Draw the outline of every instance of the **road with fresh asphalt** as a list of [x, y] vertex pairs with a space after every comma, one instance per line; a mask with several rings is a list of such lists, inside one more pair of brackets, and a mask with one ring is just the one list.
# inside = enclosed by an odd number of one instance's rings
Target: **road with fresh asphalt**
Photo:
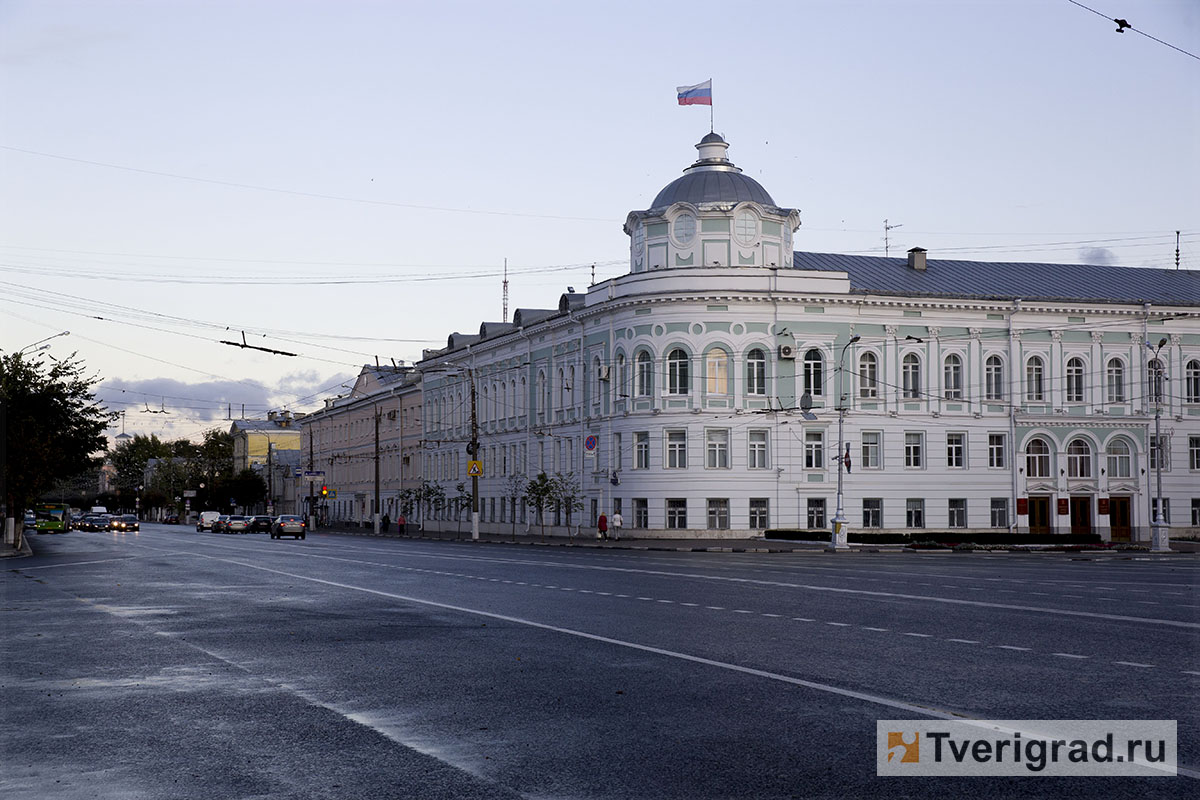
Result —
[[8, 800], [40, 798], [713, 798], [1097, 796], [1096, 778], [877, 778], [877, 719], [1178, 719], [1180, 764], [1189, 774], [1170, 778], [1102, 778], [1105, 797], [1195, 796], [1200, 766], [1200, 561], [1192, 555], [687, 553], [382, 539], [314, 533], [301, 542], [146, 524], [139, 533], [33, 536], [33, 557], [3, 560], [1, 794]]

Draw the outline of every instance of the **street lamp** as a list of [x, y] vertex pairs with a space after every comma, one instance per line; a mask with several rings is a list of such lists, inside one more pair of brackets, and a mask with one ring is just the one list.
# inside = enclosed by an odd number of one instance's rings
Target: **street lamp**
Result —
[[1155, 438], [1152, 451], [1156, 453], [1156, 495], [1157, 499], [1152, 528], [1151, 552], [1169, 552], [1169, 525], [1163, 518], [1162, 464], [1164, 456], [1161, 435], [1161, 408], [1164, 389], [1165, 371], [1159, 357], [1160, 350], [1168, 343], [1168, 338], [1164, 337], [1159, 340], [1157, 347], [1153, 348], [1155, 371], [1151, 377], [1151, 388], [1155, 401]]
[[843, 373], [845, 352], [849, 347], [859, 341], [861, 337], [856, 334], [850, 338], [841, 350], [838, 369], [838, 442], [837, 458], [838, 462], [838, 478], [835, 515], [833, 521], [833, 528], [830, 545], [827, 549], [832, 552], [849, 550], [846, 532], [843, 499], [843, 472], [846, 466], [843, 451], [843, 426], [846, 409], [846, 394], [844, 390], [844, 378]]
[[[63, 331], [35, 342], [19, 350], [17, 354], [20, 355], [24, 354], [32, 348], [36, 347], [55, 338], [69, 335], [71, 331]], [[45, 345], [42, 347], [38, 347], [38, 350], [46, 349], [49, 345]]]

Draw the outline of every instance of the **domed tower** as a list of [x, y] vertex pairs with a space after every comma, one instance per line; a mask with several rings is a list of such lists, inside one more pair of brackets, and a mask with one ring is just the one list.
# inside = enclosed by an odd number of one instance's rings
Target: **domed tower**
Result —
[[631, 238], [631, 272], [689, 267], [792, 267], [792, 234], [800, 225], [799, 210], [778, 207], [768, 193], [757, 181], [747, 176], [726, 157], [728, 143], [717, 133], [709, 133], [696, 146], [700, 156], [682, 175], [661, 190], [647, 210], [630, 212], [623, 229]]

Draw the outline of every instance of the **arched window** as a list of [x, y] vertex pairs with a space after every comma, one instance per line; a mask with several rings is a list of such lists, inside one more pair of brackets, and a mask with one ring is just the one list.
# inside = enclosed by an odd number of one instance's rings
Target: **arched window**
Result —
[[1152, 359], [1147, 363], [1148, 383], [1148, 393], [1150, 401], [1155, 403], [1159, 403], [1163, 402], [1165, 395], [1165, 369], [1163, 363], [1157, 359]]
[[508, 402], [508, 388], [507, 383], [501, 381], [499, 385], [500, 390], [499, 407], [499, 418], [503, 420], [509, 417], [511, 413]]
[[902, 394], [905, 399], [919, 399], [921, 395], [921, 361], [919, 356], [914, 353], [909, 353], [902, 359]]
[[963, 398], [962, 380], [962, 359], [956, 354], [949, 354], [944, 360], [944, 383], [943, 388], [945, 399], [950, 400], [958, 400]]
[[647, 351], [642, 351], [637, 355], [636, 366], [636, 393], [638, 397], [648, 397], [652, 395], [653, 391], [653, 362], [650, 355]]
[[574, 407], [578, 389], [577, 380], [576, 369], [573, 365], [568, 368], [567, 377], [567, 382], [564, 387], [566, 392], [566, 406]]
[[1028, 478], [1050, 478], [1050, 450], [1044, 439], [1034, 438], [1026, 446], [1026, 472]]
[[749, 351], [746, 362], [746, 395], [762, 396], [766, 395], [766, 355], [762, 349], [755, 348]]
[[804, 356], [803, 391], [815, 397], [823, 395], [824, 373], [824, 359], [820, 350], [814, 348], [807, 350]]
[[1083, 403], [1085, 396], [1085, 366], [1083, 360], [1076, 356], [1068, 360], [1066, 367], [1066, 403]]
[[1003, 361], [1000, 356], [992, 355], [987, 358], [985, 364], [985, 399], [998, 401], [1004, 399], [1004, 368]]
[[1124, 362], [1118, 358], [1113, 358], [1108, 361], [1106, 369], [1106, 399], [1109, 404], [1126, 402], [1125, 387], [1125, 369]]
[[1107, 447], [1108, 478], [1130, 478], [1132, 474], [1132, 465], [1131, 450], [1128, 444], [1122, 439], [1114, 439]]
[[482, 423], [485, 423], [489, 421], [489, 388], [486, 384], [483, 388], [483, 396], [480, 410], [482, 419], [478, 420]]
[[565, 409], [567, 402], [567, 380], [564, 368], [559, 368], [558, 373], [558, 399], [557, 410]]
[[527, 385], [526, 378], [522, 376], [519, 383], [519, 390], [515, 404], [519, 415], [524, 416], [526, 412], [527, 394]]
[[727, 351], [717, 346], [708, 352], [705, 359], [706, 390], [708, 394], [729, 394], [729, 378], [728, 369], [729, 357]]
[[1045, 396], [1044, 375], [1044, 364], [1040, 356], [1032, 356], [1026, 363], [1026, 380], [1025, 395], [1027, 401], [1043, 401]]
[[685, 395], [689, 393], [690, 382], [689, 369], [689, 361], [687, 353], [679, 347], [669, 353], [667, 359], [667, 393], [674, 395]]
[[1193, 359], [1187, 362], [1185, 369], [1185, 394], [1184, 398], [1186, 403], [1200, 403], [1200, 360]]
[[1090, 478], [1092, 474], [1092, 451], [1087, 442], [1081, 439], [1075, 439], [1068, 444], [1067, 453], [1067, 465], [1068, 477], [1075, 478]]
[[615, 393], [618, 400], [629, 396], [628, 373], [628, 368], [624, 353], [618, 353], [616, 359]]
[[537, 414], [542, 418], [546, 414], [549, 408], [550, 400], [550, 390], [546, 376], [544, 371], [538, 371], [535, 401]]
[[865, 352], [859, 358], [859, 394], [861, 398], [876, 398], [878, 394], [878, 361], [876, 355], [870, 352]]

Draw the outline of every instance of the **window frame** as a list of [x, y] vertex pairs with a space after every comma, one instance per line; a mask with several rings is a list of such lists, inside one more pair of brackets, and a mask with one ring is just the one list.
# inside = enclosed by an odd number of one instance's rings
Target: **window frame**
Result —
[[960, 400], [964, 399], [963, 378], [963, 358], [956, 353], [948, 353], [943, 360], [943, 397], [947, 400]]
[[665, 451], [664, 456], [664, 469], [680, 470], [688, 468], [687, 449], [687, 428], [663, 429]]
[[995, 353], [986, 357], [984, 373], [985, 380], [984, 399], [988, 401], [1003, 401], [1005, 393], [1004, 359]]
[[690, 358], [685, 350], [680, 347], [675, 347], [666, 355], [667, 377], [666, 394], [675, 397], [681, 397], [690, 395]]

